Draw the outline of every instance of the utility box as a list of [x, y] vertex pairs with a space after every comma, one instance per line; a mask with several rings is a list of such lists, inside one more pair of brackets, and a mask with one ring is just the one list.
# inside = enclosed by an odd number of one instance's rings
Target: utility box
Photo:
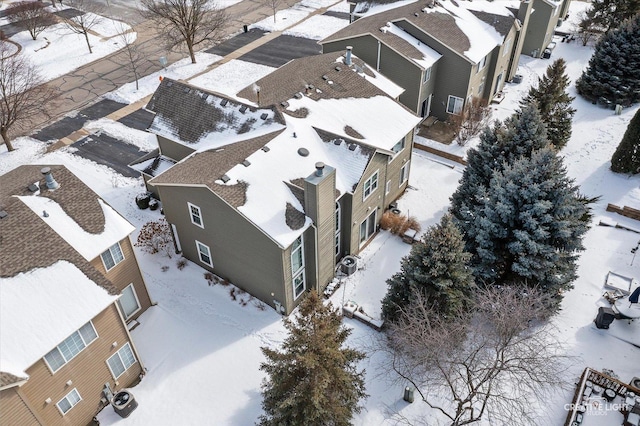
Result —
[[121, 417], [124, 418], [128, 417], [131, 413], [133, 411], [137, 408], [138, 404], [134, 397], [130, 392], [124, 390], [115, 394], [112, 399], [111, 402], [115, 412]]
[[414, 389], [408, 386], [406, 387], [405, 387], [403, 399], [407, 402], [412, 403], [414, 402]]

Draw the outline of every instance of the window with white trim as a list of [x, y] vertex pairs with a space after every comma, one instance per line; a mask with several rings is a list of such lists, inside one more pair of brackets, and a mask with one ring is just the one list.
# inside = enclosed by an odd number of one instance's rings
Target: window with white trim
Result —
[[108, 358], [107, 363], [112, 374], [114, 379], [118, 379], [123, 373], [137, 361], [130, 346], [129, 342], [128, 342], [120, 348], [115, 354]]
[[291, 261], [292, 279], [294, 291], [294, 299], [296, 299], [304, 292], [305, 288], [304, 265], [304, 250], [303, 237], [301, 234], [294, 242], [291, 249]]
[[53, 373], [57, 371], [63, 366], [70, 361], [98, 337], [97, 333], [91, 321], [89, 321], [47, 354], [44, 357], [45, 361]]
[[202, 218], [201, 209], [197, 206], [188, 202], [188, 207], [191, 220], [193, 224], [202, 228], [204, 228], [203, 220]]
[[335, 256], [339, 256], [341, 249], [341, 207], [339, 202], [336, 202], [335, 221]]
[[511, 39], [509, 39], [505, 42], [503, 50], [503, 56], [506, 56], [507, 52], [508, 54], [510, 50]]
[[425, 70], [423, 76], [423, 83], [425, 83], [429, 81], [431, 76], [431, 72], [432, 68], [430, 67]]
[[105, 267], [106, 271], [109, 271], [119, 263], [124, 260], [124, 258], [119, 242], [118, 242], [101, 254], [101, 258]]
[[478, 97], [482, 98], [484, 93], [486, 77], [487, 76], [483, 77], [481, 82], [479, 86], [477, 94], [478, 94]]
[[197, 247], [199, 258], [201, 262], [206, 264], [209, 266], [213, 267], [210, 248], [206, 245], [196, 240], [195, 242]]
[[134, 288], [133, 283], [127, 286], [122, 292], [121, 296], [118, 300], [118, 304], [126, 321], [128, 319], [141, 309], [141, 307]]
[[56, 404], [63, 416], [67, 413], [76, 405], [82, 400], [76, 388], [75, 388], [70, 392]]
[[400, 175], [399, 186], [401, 186], [409, 179], [410, 161], [407, 161], [407, 163], [403, 165], [403, 166], [400, 171]]
[[363, 201], [367, 198], [377, 189], [378, 185], [378, 171], [376, 171], [370, 178], [365, 181], [363, 188]]
[[478, 62], [477, 67], [477, 72], [481, 71], [486, 65], [487, 60], [487, 56], [485, 56]]
[[390, 190], [391, 180], [389, 180], [386, 182], [385, 189], [385, 195], [389, 194]]
[[376, 209], [360, 224], [360, 243], [361, 245], [367, 241], [375, 232], [376, 226]]
[[462, 98], [451, 95], [449, 95], [448, 98], [447, 107], [446, 112], [452, 114], [459, 115], [462, 111], [463, 106], [464, 102], [464, 99]]
[[392, 151], [396, 153], [400, 152], [401, 151], [405, 148], [406, 144], [405, 142], [405, 138], [403, 137], [401, 140], [392, 147]]

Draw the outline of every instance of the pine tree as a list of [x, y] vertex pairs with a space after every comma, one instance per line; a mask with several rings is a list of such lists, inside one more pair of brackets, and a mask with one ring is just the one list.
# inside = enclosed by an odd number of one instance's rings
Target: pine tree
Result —
[[569, 95], [566, 90], [569, 86], [570, 82], [569, 78], [566, 74], [566, 63], [563, 58], [559, 58], [553, 64], [548, 67], [544, 76], [538, 79], [538, 83], [537, 87], [531, 87], [528, 94], [521, 102], [521, 106], [526, 106], [527, 104], [535, 102], [543, 122], [546, 125], [548, 141], [558, 149], [564, 147], [570, 138], [571, 134], [572, 119], [576, 110], [571, 107], [571, 103], [575, 98]]
[[607, 33], [616, 28], [626, 19], [640, 12], [640, 0], [591, 0], [591, 6], [586, 12], [586, 17], [597, 26]]
[[528, 157], [533, 151], [547, 146], [546, 128], [535, 105], [529, 104], [503, 122], [496, 121], [493, 127], [485, 129], [480, 138], [480, 143], [477, 148], [469, 150], [467, 154], [468, 163], [456, 192], [452, 196], [450, 209], [455, 218], [458, 225], [466, 239], [473, 238], [475, 231], [473, 220], [473, 216], [476, 206], [480, 204], [485, 197], [485, 193], [495, 172], [502, 170], [505, 165], [513, 163], [517, 159], [523, 156]]
[[561, 291], [571, 288], [571, 283], [576, 277], [578, 253], [583, 250], [582, 239], [588, 228], [588, 223], [582, 219], [589, 212], [573, 181], [567, 177], [562, 161], [551, 148], [543, 148], [532, 153], [531, 157], [522, 157], [494, 174], [485, 199], [473, 213], [475, 234], [471, 242], [475, 277], [487, 283], [500, 284], [517, 284], [541, 288], [553, 295], [559, 295]]
[[413, 300], [415, 291], [419, 292], [428, 299], [432, 306], [434, 314], [448, 316], [467, 305], [473, 285], [473, 277], [469, 266], [470, 254], [464, 251], [464, 242], [461, 234], [450, 215], [445, 215], [440, 223], [428, 229], [421, 241], [413, 245], [410, 254], [403, 258], [401, 265], [401, 271], [397, 273], [387, 281], [388, 291], [382, 302], [382, 309], [383, 317], [389, 321], [396, 321], [400, 316], [400, 309], [408, 306]]
[[599, 40], [595, 47], [594, 53], [590, 60], [587, 68], [576, 82], [576, 89], [581, 96], [594, 103], [598, 102], [609, 105], [619, 104], [623, 106], [629, 106], [640, 101], [640, 79], [638, 71], [640, 67], [640, 12], [636, 16], [625, 22], [619, 29], [609, 32]]
[[311, 291], [299, 307], [299, 312], [293, 320], [285, 317], [284, 324], [289, 333], [282, 346], [282, 352], [264, 347], [260, 348], [267, 359], [260, 367], [268, 376], [263, 385], [263, 401], [262, 406], [265, 413], [260, 419], [260, 425], [325, 425], [348, 426], [353, 414], [360, 411], [359, 400], [366, 397], [364, 382], [364, 371], [357, 372], [356, 363], [365, 358], [365, 354], [356, 350], [342, 347], [351, 331], [341, 325], [341, 316], [328, 306], [324, 306], [316, 291]]
[[638, 110], [630, 122], [620, 143], [612, 157], [611, 164], [611, 170], [618, 173], [625, 173], [636, 174], [640, 172], [640, 110]]

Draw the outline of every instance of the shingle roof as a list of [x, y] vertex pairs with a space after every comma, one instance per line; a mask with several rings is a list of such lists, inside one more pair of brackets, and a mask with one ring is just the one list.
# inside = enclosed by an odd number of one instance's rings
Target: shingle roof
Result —
[[[388, 32], [379, 31], [390, 22], [403, 26], [412, 26], [435, 38], [450, 49], [462, 56], [471, 49], [471, 42], [463, 30], [458, 26], [454, 13], [441, 7], [431, 9], [425, 8], [425, 3], [421, 2], [413, 3], [362, 17], [346, 27], [340, 30], [321, 41], [320, 44], [342, 40], [369, 34], [409, 58], [414, 59], [420, 58], [422, 54], [413, 46], [398, 36]], [[482, 21], [492, 26], [502, 35], [506, 35], [516, 19], [511, 12], [509, 16], [474, 10], [469, 11]], [[374, 4], [387, 4], [393, 2], [359, 2], [360, 5], [367, 5], [367, 9]], [[449, 9], [456, 9], [449, 6]]]
[[19, 377], [14, 375], [10, 373], [0, 371], [0, 388], [9, 387], [27, 379], [26, 377]]
[[48, 197], [55, 200], [82, 228], [91, 233], [101, 233], [105, 225], [102, 209], [97, 201], [98, 196], [64, 166], [49, 166], [55, 179], [61, 186], [54, 191], [47, 191], [43, 176], [40, 171], [43, 166], [31, 166], [27, 165], [16, 168], [0, 177], [0, 210], [6, 211], [7, 216], [0, 220], [0, 277], [10, 277], [37, 268], [47, 267], [60, 260], [67, 260], [77, 266], [86, 276], [112, 294], [119, 294], [116, 288], [72, 247], [26, 205], [14, 195], [33, 195], [27, 187], [37, 181], [41, 190], [40, 196]]

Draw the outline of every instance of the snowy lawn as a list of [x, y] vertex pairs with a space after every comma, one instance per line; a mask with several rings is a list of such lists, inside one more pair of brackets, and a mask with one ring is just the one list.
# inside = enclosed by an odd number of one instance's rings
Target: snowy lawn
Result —
[[349, 20], [323, 15], [316, 15], [311, 17], [300, 25], [297, 25], [285, 31], [283, 34], [297, 37], [301, 37], [310, 39], [321, 40], [345, 27], [349, 24]]
[[241, 90], [256, 81], [271, 73], [275, 68], [264, 65], [238, 60], [232, 60], [214, 68], [208, 72], [193, 78], [189, 80], [189, 83], [199, 87], [235, 98], [243, 102], [247, 102], [246, 99], [236, 98], [236, 94]]
[[[275, 21], [272, 15], [252, 25], [251, 28], [258, 28], [269, 32], [286, 30], [304, 19], [316, 10], [322, 8], [327, 8], [331, 6], [336, 6], [340, 4], [340, 0], [303, 0], [290, 8], [276, 12]], [[314, 34], [318, 31], [325, 31], [314, 29], [311, 24], [305, 23], [305, 29], [298, 29], [298, 34]], [[314, 21], [313, 25], [319, 25], [319, 21]], [[322, 23], [323, 29], [327, 24]], [[306, 35], [298, 35], [301, 37], [306, 37]], [[308, 37], [312, 39], [317, 37]], [[334, 32], [340, 28], [337, 28]]]
[[[204, 278], [204, 270], [191, 263], [179, 271], [175, 259], [136, 251], [152, 298], [159, 304], [149, 309], [139, 320], [141, 324], [132, 333], [148, 375], [132, 391], [140, 405], [125, 422], [131, 425], [205, 424], [228, 425], [252, 425], [261, 413], [260, 383], [263, 377], [258, 368], [262, 360], [260, 346], [277, 347], [286, 336], [279, 317], [272, 309], [261, 310], [247, 294], [230, 294], [232, 286], [209, 286]], [[594, 208], [594, 222], [585, 239], [586, 251], [582, 254], [574, 290], [567, 292], [560, 313], [553, 320], [569, 354], [578, 357], [566, 374], [567, 380], [574, 381], [586, 366], [613, 369], [624, 382], [638, 375], [639, 349], [626, 341], [632, 340], [639, 345], [640, 324], [616, 321], [608, 331], [595, 329], [593, 323], [598, 307], [602, 305], [603, 284], [608, 270], [640, 279], [640, 261], [629, 251], [637, 245], [640, 235], [629, 231], [596, 225], [604, 218], [640, 229], [640, 223], [604, 211], [608, 202], [639, 208], [640, 177], [619, 176], [609, 171], [609, 160], [638, 106], [624, 110], [620, 116], [577, 98], [574, 104], [576, 110], [571, 141], [559, 154], [565, 158], [568, 173], [588, 196], [602, 195], [602, 199]], [[15, 140], [16, 152], [0, 152], [0, 175], [20, 164], [65, 164], [139, 229], [145, 222], [159, 218], [160, 213], [136, 208], [133, 197], [144, 188], [141, 179], [125, 178], [109, 169], [73, 155], [66, 149], [46, 154], [42, 143], [29, 138]], [[366, 384], [370, 397], [364, 401], [364, 409], [352, 422], [357, 425], [396, 424], [398, 413], [416, 424], [433, 422], [425, 404], [418, 401], [408, 404], [401, 400], [404, 383], [395, 383], [383, 367], [386, 355], [372, 350], [383, 336], [355, 320], [344, 319], [344, 323], [354, 331], [348, 343], [366, 351], [369, 356], [361, 365], [367, 369]], [[361, 305], [370, 316], [379, 317], [381, 300], [386, 290], [385, 280], [399, 270], [399, 260], [411, 250], [400, 238], [382, 231], [359, 256], [358, 269], [330, 299], [336, 306], [349, 299]], [[448, 200], [462, 174], [462, 167], [416, 150], [411, 165], [410, 188], [399, 201], [401, 212], [417, 217], [424, 229], [438, 221], [448, 207]], [[519, 85], [507, 85], [505, 101], [494, 108], [494, 117], [503, 119], [513, 112], [524, 93], [552, 61], [523, 57], [519, 66], [525, 80]], [[570, 77], [573, 82], [586, 65], [592, 50], [574, 43], [558, 43], [552, 58], [565, 57]], [[566, 415], [564, 405], [571, 402], [574, 389], [568, 389], [541, 407], [541, 425], [562, 425]], [[227, 74], [222, 66], [220, 71], [202, 76], [201, 82], [224, 92], [224, 79]], [[621, 414], [610, 412], [590, 424], [611, 425], [622, 423]], [[98, 417], [102, 425], [116, 424], [122, 420], [108, 407]], [[112, 123], [101, 121], [89, 124], [117, 134], [128, 131]], [[147, 144], [146, 138], [130, 129], [128, 139], [137, 144]], [[237, 61], [228, 67], [238, 74], [243, 61]], [[245, 81], [230, 84], [233, 90]], [[450, 146], [462, 152], [466, 149]]]

